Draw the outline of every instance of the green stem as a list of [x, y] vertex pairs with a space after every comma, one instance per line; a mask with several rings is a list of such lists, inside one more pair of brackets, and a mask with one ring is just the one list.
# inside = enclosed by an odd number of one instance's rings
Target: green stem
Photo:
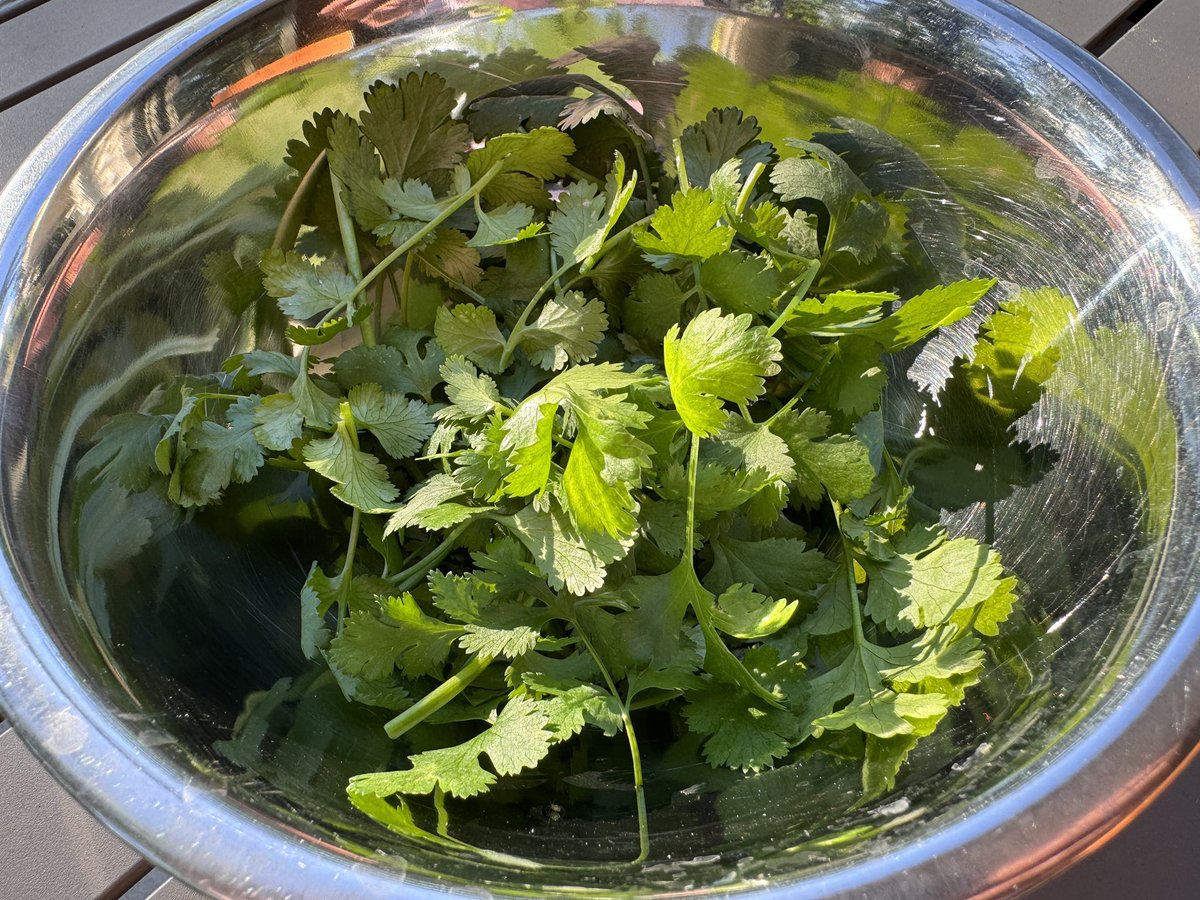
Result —
[[505, 164], [505, 158], [495, 163], [466, 191], [454, 198], [444, 210], [419, 230], [410, 238], [390, 253], [358, 282], [350, 296], [351, 301], [383, 274], [403, 255], [420, 244], [425, 238], [463, 206], [474, 199], [500, 172]]
[[817, 378], [822, 374], [831, 361], [836, 351], [837, 346], [836, 342], [831, 342], [827, 347], [822, 359], [809, 375], [791, 399], [778, 409], [767, 422], [768, 426], [781, 416], [794, 407], [809, 389]]
[[630, 224], [608, 237], [602, 244], [599, 250], [580, 267], [580, 275], [586, 275], [603, 256], [632, 233], [636, 228], [649, 222], [654, 217], [646, 216]]
[[464, 666], [410, 707], [385, 724], [384, 729], [389, 738], [396, 739], [423, 721], [455, 698], [486, 670], [494, 658], [486, 655], [477, 655], [470, 658]]
[[410, 254], [405, 260], [401, 280], [402, 301], [400, 299], [400, 312], [399, 319], [402, 327], [407, 327], [409, 319], [408, 308], [408, 304], [412, 275], [412, 270], [415, 258]]
[[603, 187], [604, 183], [603, 180], [581, 169], [573, 164], [568, 163], [567, 168], [567, 174], [579, 181], [586, 181]]
[[360, 520], [361, 514], [359, 509], [353, 508], [350, 530], [345, 560], [339, 577], [338, 588], [337, 634], [341, 634], [348, 609], [348, 599], [353, 585], [353, 569], [360, 528]]
[[[335, 172], [331, 168], [330, 175], [332, 184], [335, 210], [339, 226], [340, 236], [350, 275], [358, 282], [364, 280], [355, 227], [342, 197], [342, 184]], [[364, 346], [374, 346], [376, 342], [373, 323], [369, 317], [360, 322], [360, 332]], [[353, 303], [347, 305], [347, 317], [352, 319], [354, 312]]]
[[813, 259], [801, 275], [790, 284], [784, 293], [794, 292], [790, 302], [768, 327], [768, 334], [772, 336], [788, 321], [792, 312], [805, 298], [820, 268], [819, 262]]
[[573, 618], [572, 625], [595, 662], [612, 696], [621, 705], [621, 716], [630, 750], [635, 790], [639, 831], [639, 854], [633, 862], [640, 863], [647, 858], [649, 851], [649, 833], [643, 774], [640, 752], [630, 712], [631, 708], [630, 697], [622, 703], [614, 681], [578, 620]]
[[677, 177], [680, 187], [683, 192], [687, 192], [691, 186], [688, 177], [680, 138], [675, 138], [672, 143], [675, 164], [677, 172]]
[[692, 262], [691, 267], [694, 282], [693, 289], [698, 294], [702, 309], [708, 309], [711, 305], [708, 297], [702, 286], [700, 271], [700, 266], [698, 262]]
[[390, 578], [400, 591], [407, 590], [417, 583], [428, 570], [439, 563], [456, 547], [458, 539], [472, 522], [468, 521], [456, 526], [439, 545], [415, 563]]
[[503, 371], [507, 366], [533, 311], [546, 293], [574, 263], [567, 261], [553, 271], [549, 277], [538, 289], [523, 310], [505, 342], [499, 364], [499, 371]]
[[319, 176], [327, 161], [327, 152], [323, 149], [313, 161], [301, 179], [286, 208], [273, 237], [272, 249], [289, 250], [293, 247], [302, 223], [304, 208], [310, 197]]
[[832, 500], [832, 506], [836, 524], [843, 550], [844, 562], [844, 573], [847, 580], [848, 593], [851, 610], [854, 640], [857, 647], [861, 649], [866, 643], [862, 620], [862, 613], [859, 607], [857, 583], [855, 577], [853, 551], [849, 540], [842, 531], [841, 522], [842, 509], [840, 503]]
[[445, 792], [439, 783], [435, 788], [433, 794], [434, 805], [437, 813], [437, 824], [436, 829], [437, 833], [443, 837], [449, 837], [449, 817], [445, 805]]
[[735, 214], [740, 218], [743, 214], [746, 206], [747, 206], [757, 182], [765, 170], [765, 165], [761, 162], [755, 164], [748, 176], [738, 196], [735, 207]]
[[699, 443], [700, 439], [696, 434], [692, 434], [689, 454], [688, 475], [688, 493], [685, 554], [684, 558], [688, 561], [688, 565], [694, 565], [694, 547], [696, 492], [698, 465]]

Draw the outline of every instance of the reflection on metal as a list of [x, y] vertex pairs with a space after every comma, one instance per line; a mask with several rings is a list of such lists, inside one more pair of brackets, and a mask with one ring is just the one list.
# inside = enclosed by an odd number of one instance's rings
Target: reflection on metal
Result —
[[[1200, 711], [1176, 699], [1200, 684], [1196, 495], [1200, 296], [1200, 163], [1127, 89], [1049, 33], [1017, 31], [997, 1], [795, 0], [778, 4], [510, 4], [226, 1], [153, 46], [51, 137], [0, 198], [3, 507], [0, 511], [0, 703], [73, 792], [136, 844], [199, 886], [226, 896], [432, 896], [433, 881], [542, 894], [787, 886], [809, 894], [933, 897], [1004, 891], [1025, 872], [1045, 872], [1102, 835], [1104, 817], [1122, 817], [1167, 777], [1200, 727]], [[652, 37], [686, 78], [675, 117], [661, 117], [665, 139], [715, 106], [740, 104], [756, 115], [770, 141], [820, 134], [865, 166], [865, 178], [908, 214], [907, 250], [944, 279], [963, 273], [999, 277], [1006, 287], [1050, 285], [1075, 299], [1083, 327], [1061, 336], [1061, 365], [1050, 398], [1021, 423], [1021, 439], [1059, 455], [1052, 471], [1008, 497], [954, 514], [952, 528], [982, 531], [991, 516], [998, 540], [1026, 583], [1025, 615], [994, 657], [985, 687], [992, 719], [963, 717], [946, 741], [921, 750], [900, 793], [861, 809], [837, 765], [820, 756], [728, 785], [709, 784], [710, 772], [680, 772], [652, 816], [660, 859], [640, 870], [568, 860], [628, 839], [622, 819], [604, 821], [590, 801], [614, 790], [601, 777], [576, 787], [595, 821], [572, 812], [535, 834], [478, 816], [472, 840], [504, 851], [485, 857], [388, 833], [347, 813], [343, 769], [362, 770], [393, 752], [370, 717], [348, 708], [296, 658], [293, 616], [297, 566], [288, 552], [264, 565], [240, 543], [127, 493], [101, 494], [71, 480], [71, 467], [103, 417], [126, 408], [168, 372], [209, 370], [249, 332], [243, 311], [222, 305], [217, 275], [251, 271], [276, 222], [281, 151], [311, 111], [326, 105], [355, 109], [366, 84], [402, 73], [417, 57], [465, 92], [492, 90], [521, 75], [512, 59], [556, 60], [620, 33]], [[279, 750], [264, 765], [257, 746], [230, 749], [230, 728], [250, 693], [277, 701], [261, 738]], [[913, 382], [935, 385], [962, 346], [954, 334], [925, 348], [908, 370]], [[250, 496], [246, 506], [300, 544], [318, 531], [287, 506]], [[918, 432], [923, 408], [898, 389], [888, 413], [898, 427]], [[65, 745], [57, 712], [67, 707], [82, 725]]]

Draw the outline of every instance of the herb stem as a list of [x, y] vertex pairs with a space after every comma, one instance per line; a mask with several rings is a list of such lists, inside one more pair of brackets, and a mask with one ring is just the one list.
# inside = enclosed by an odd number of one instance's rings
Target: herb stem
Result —
[[272, 249], [289, 250], [294, 246], [303, 218], [304, 208], [327, 161], [327, 151], [322, 150], [315, 158], [301, 179], [287, 205], [274, 234], [272, 245]]
[[650, 850], [648, 820], [645, 796], [643, 772], [639, 748], [631, 717], [627, 706], [622, 707], [622, 717], [631, 754], [639, 830], [639, 853], [633, 862], [640, 863], [646, 860]]
[[615, 246], [626, 238], [637, 228], [649, 222], [653, 216], [645, 216], [630, 224], [606, 238], [597, 252], [580, 266], [580, 275], [585, 275], [592, 270], [596, 262], [600, 259]]
[[832, 360], [837, 348], [836, 342], [831, 342], [827, 347], [820, 361], [793, 396], [771, 416], [767, 422], [768, 426], [795, 406], [804, 396], [818, 377], [822, 374]]
[[750, 171], [737, 199], [734, 211], [736, 216], [741, 217], [752, 195], [757, 182], [765, 170], [765, 165], [759, 161]]
[[415, 563], [393, 576], [389, 578], [400, 591], [407, 590], [414, 586], [429, 569], [442, 561], [455, 547], [459, 538], [472, 522], [468, 521], [456, 526], [439, 545]]
[[409, 320], [409, 306], [408, 308], [413, 262], [414, 258], [412, 254], [406, 256], [401, 278], [401, 292], [397, 299], [399, 311], [399, 322], [402, 327], [407, 327]]
[[785, 293], [793, 292], [792, 299], [784, 309], [768, 327], [768, 335], [774, 336], [789, 319], [793, 311], [805, 298], [820, 268], [820, 261], [812, 260], [801, 275], [791, 283]]
[[595, 662], [611, 694], [621, 707], [621, 717], [630, 750], [635, 791], [639, 831], [639, 855], [635, 858], [634, 863], [644, 862], [649, 852], [649, 833], [642, 764], [638, 742], [632, 720], [630, 697], [622, 703], [614, 681], [589, 638], [586, 631], [576, 618], [572, 618], [571, 623]]
[[694, 566], [694, 547], [696, 495], [696, 488], [698, 468], [699, 443], [700, 439], [697, 435], [692, 434], [689, 454], [688, 475], [688, 492], [687, 515], [685, 545], [685, 558], [689, 566]]
[[[354, 224], [345, 205], [341, 192], [342, 184], [336, 173], [330, 169], [330, 176], [333, 188], [334, 204], [342, 245], [350, 275], [358, 282], [363, 281], [363, 272]], [[374, 346], [376, 342], [373, 323], [369, 316], [360, 323], [360, 332], [363, 344], [367, 346]], [[346, 317], [352, 320], [355, 312], [353, 301], [347, 304]]]
[[702, 310], [710, 308], [710, 301], [702, 285], [701, 278], [700, 264], [697, 262], [692, 262], [691, 267], [693, 278], [693, 289], [699, 298]]
[[603, 180], [581, 169], [574, 164], [568, 163], [567, 169], [567, 173], [578, 181], [586, 181], [601, 186], [604, 184]]
[[672, 143], [675, 164], [676, 168], [676, 176], [680, 186], [681, 191], [685, 193], [690, 190], [691, 186], [686, 168], [686, 164], [680, 138], [675, 138]]
[[534, 309], [546, 293], [575, 262], [565, 260], [538, 289], [523, 310], [505, 342], [499, 364], [499, 370], [503, 371], [507, 366]]
[[425, 238], [463, 206], [472, 200], [499, 174], [506, 162], [504, 158], [495, 163], [467, 190], [450, 201], [446, 208], [402, 244], [386, 256], [357, 283], [349, 298], [351, 301], [359, 295], [394, 264], [403, 255], [419, 245]]
[[866, 642], [862, 620], [862, 612], [859, 607], [857, 583], [855, 578], [853, 549], [841, 526], [842, 509], [841, 504], [836, 501], [831, 501], [839, 538], [843, 549], [844, 573], [847, 580], [848, 595], [852, 620], [853, 634], [856, 646], [860, 653]]
[[341, 634], [348, 609], [348, 598], [352, 588], [354, 562], [360, 530], [360, 520], [361, 514], [359, 508], [353, 508], [346, 554], [343, 566], [339, 576], [338, 589], [338, 599], [337, 632]]
[[493, 657], [481, 654], [472, 657], [456, 672], [410, 707], [386, 723], [384, 727], [385, 733], [392, 739], [398, 738], [436, 712], [456, 697], [487, 669], [493, 661]]

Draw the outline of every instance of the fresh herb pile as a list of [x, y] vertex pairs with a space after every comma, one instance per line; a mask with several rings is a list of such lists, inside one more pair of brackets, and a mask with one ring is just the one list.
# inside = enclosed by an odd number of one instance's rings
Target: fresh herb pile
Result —
[[[498, 113], [530, 98], [502, 92], [465, 106], [440, 77], [427, 73], [372, 87], [359, 117], [323, 110], [289, 146], [281, 225], [261, 261], [261, 286], [287, 320], [285, 332], [259, 327], [260, 345], [231, 358], [219, 375], [177, 377], [135, 411], [110, 418], [79, 467], [86, 477], [117, 479], [127, 490], [159, 490], [184, 509], [206, 507], [268, 465], [307, 473], [314, 495], [333, 499], [345, 554], [313, 563], [299, 600], [304, 653], [327, 666], [348, 699], [395, 711], [385, 730], [422, 748], [403, 769], [353, 777], [348, 797], [362, 812], [403, 831], [413, 822], [408, 796], [470, 797], [531, 766], [588, 728], [628, 743], [644, 859], [649, 836], [634, 712], [660, 707], [700, 737], [708, 763], [752, 773], [818, 749], [861, 758], [865, 793], [890, 790], [909, 751], [959, 704], [984, 667], [983, 643], [1012, 612], [1017, 588], [995, 550], [968, 537], [951, 538], [906, 482], [910, 465], [885, 443], [880, 408], [890, 358], [970, 314], [994, 283], [966, 280], [903, 297], [870, 287], [867, 274], [897, 227], [897, 207], [874, 195], [838, 154], [813, 141], [762, 142], [755, 119], [734, 108], [715, 110], [662, 147], [604, 90], [570, 103], [559, 125], [536, 125]], [[949, 385], [989, 416], [1003, 445], [1053, 369], [1053, 351], [1031, 353], [1032, 303], [1017, 296], [986, 319], [972, 354], [955, 362]], [[571, 129], [602, 118], [616, 124], [610, 153], [575, 142]], [[474, 722], [475, 736], [452, 746], [431, 746], [422, 728]], [[527, 92], [561, 111], [580, 83]]]

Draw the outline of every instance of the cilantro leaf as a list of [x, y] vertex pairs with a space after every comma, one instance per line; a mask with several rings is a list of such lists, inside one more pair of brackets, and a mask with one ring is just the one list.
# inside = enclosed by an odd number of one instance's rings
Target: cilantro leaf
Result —
[[723, 216], [723, 207], [713, 199], [711, 192], [701, 188], [694, 188], [684, 193], [675, 193], [669, 205], [658, 206], [648, 226], [655, 232], [642, 231], [635, 234], [635, 241], [644, 251], [647, 259], [658, 268], [669, 268], [691, 261], [701, 261], [730, 250], [734, 230], [730, 226], [718, 224]]
[[375, 436], [384, 450], [396, 460], [402, 460], [415, 455], [432, 433], [434, 425], [427, 406], [419, 401], [407, 399], [398, 394], [385, 393], [378, 385], [369, 383], [356, 386], [349, 391], [348, 400], [355, 421]]
[[412, 251], [422, 271], [431, 278], [439, 278], [471, 287], [479, 283], [482, 276], [479, 253], [463, 232], [457, 229], [444, 227], [436, 230], [430, 238]]
[[336, 113], [328, 129], [328, 157], [330, 169], [342, 186], [342, 195], [348, 211], [364, 231], [372, 232], [391, 218], [387, 205], [379, 194], [382, 177], [381, 162], [373, 145], [363, 135], [358, 122], [343, 113]]
[[932, 288], [901, 304], [893, 313], [874, 324], [864, 332], [881, 345], [886, 352], [894, 352], [916, 343], [937, 329], [958, 321], [971, 313], [977, 303], [996, 283], [994, 279], [974, 279]]
[[599, 251], [605, 236], [607, 198], [593, 181], [579, 181], [562, 194], [548, 220], [552, 247], [562, 260], [580, 263]]
[[760, 257], [756, 257], [742, 251], [730, 251], [707, 258], [701, 265], [699, 281], [708, 297], [727, 312], [765, 314], [772, 308], [772, 304], [784, 288], [783, 278], [770, 262]]
[[391, 515], [385, 529], [385, 535], [389, 535], [398, 530], [416, 525], [421, 527], [430, 528], [432, 524], [430, 515], [450, 502], [466, 494], [466, 488], [450, 474], [434, 474], [411, 491], [402, 506]]
[[78, 472], [97, 480], [113, 480], [129, 491], [145, 491], [153, 481], [156, 466], [155, 450], [162, 439], [167, 422], [164, 417], [142, 413], [122, 413], [112, 417], [97, 431], [95, 444], [79, 459]]
[[439, 308], [435, 322], [435, 334], [439, 344], [448, 355], [465, 357], [487, 372], [497, 372], [506, 340], [498, 327], [495, 314], [486, 307], [462, 303], [450, 308]]
[[438, 410], [434, 415], [435, 419], [456, 421], [460, 420], [473, 421], [487, 417], [504, 405], [494, 380], [479, 373], [475, 366], [461, 356], [452, 356], [440, 367], [440, 374], [445, 384], [445, 390], [451, 406]]
[[534, 221], [534, 210], [525, 204], [518, 203], [502, 206], [485, 213], [480, 206], [476, 208], [478, 223], [477, 231], [467, 242], [467, 246], [476, 248], [497, 246], [525, 240], [540, 233], [544, 223]]
[[335, 431], [330, 437], [311, 441], [304, 448], [304, 459], [309, 468], [336, 483], [331, 491], [338, 499], [365, 512], [386, 508], [398, 496], [398, 491], [388, 478], [387, 470], [376, 457], [358, 448], [358, 437], [348, 402], [344, 407]]
[[745, 177], [758, 164], [769, 164], [774, 156], [774, 147], [757, 139], [761, 131], [754, 116], [745, 116], [740, 109], [728, 107], [710, 110], [703, 122], [694, 123], [683, 130], [680, 137], [686, 171], [690, 183], [699, 187], [708, 187], [713, 174], [726, 162], [735, 158], [739, 160], [741, 176]]
[[[554, 735], [547, 727], [550, 721], [542, 703], [516, 697], [505, 705], [492, 725], [479, 735], [457, 746], [423, 752], [410, 757], [411, 769], [356, 776], [351, 779], [349, 790], [355, 793], [384, 797], [396, 794], [426, 794], [438, 788], [454, 797], [470, 797], [485, 791], [496, 782], [497, 775], [508, 776], [537, 764], [549, 751]], [[479, 758], [487, 756], [496, 774], [483, 768]]]
[[660, 345], [668, 330], [681, 320], [683, 305], [686, 299], [685, 292], [676, 279], [667, 273], [655, 272], [641, 276], [635, 284], [631, 295], [625, 303], [624, 325], [629, 333], [651, 345]]
[[944, 533], [934, 529], [917, 529], [893, 540], [894, 555], [882, 562], [869, 561], [865, 564], [869, 577], [866, 613], [895, 632], [943, 624], [954, 614], [964, 612], [990, 600], [999, 588], [1009, 593], [1016, 582], [1005, 576], [998, 554], [970, 538], [946, 539]]
[[423, 179], [434, 173], [448, 170], [459, 162], [469, 145], [469, 133], [466, 125], [451, 118], [458, 101], [455, 93], [440, 75], [430, 72], [411, 72], [395, 86], [376, 81], [365, 94], [366, 110], [360, 115], [362, 132], [379, 151], [388, 174], [398, 180]]
[[788, 624], [797, 609], [798, 602], [772, 598], [755, 592], [749, 585], [736, 584], [716, 597], [710, 620], [718, 630], [740, 640], [758, 640], [775, 633]]
[[526, 133], [512, 133], [491, 138], [481, 148], [471, 151], [466, 158], [466, 164], [473, 180], [477, 180], [495, 164], [500, 162], [500, 171], [482, 192], [483, 199], [490, 204], [524, 203], [535, 208], [546, 208], [550, 201], [544, 182], [563, 176], [568, 172], [568, 159], [576, 147], [570, 137], [556, 128], [542, 127]]
[[711, 542], [712, 564], [703, 582], [710, 591], [724, 592], [739, 583], [748, 584], [765, 595], [779, 597], [796, 597], [811, 593], [831, 579], [834, 567], [819, 550], [809, 549], [802, 540], [785, 538], [766, 538], [754, 541], [745, 541], [722, 535]]
[[528, 626], [520, 625], [507, 629], [490, 628], [480, 625], [467, 625], [458, 645], [469, 654], [498, 658], [517, 659], [534, 648], [539, 638], [538, 632]]
[[547, 512], [540, 512], [528, 505], [513, 515], [496, 517], [529, 551], [537, 568], [555, 589], [565, 588], [574, 595], [582, 595], [600, 588], [603, 584], [608, 565], [624, 557], [632, 546], [632, 540], [620, 540], [601, 534], [590, 534], [585, 538], [574, 529], [567, 518], [552, 501]]
[[713, 685], [702, 691], [690, 693], [682, 713], [691, 731], [708, 736], [704, 744], [705, 758], [713, 765], [740, 769], [746, 772], [757, 772], [772, 765], [775, 760], [785, 757], [798, 740], [800, 728], [797, 718], [793, 713], [762, 704], [744, 691], [732, 690], [726, 685]]
[[279, 306], [285, 315], [299, 319], [304, 319], [323, 314], [348, 301], [355, 287], [355, 281], [346, 273], [344, 265], [334, 259], [317, 264], [294, 253], [271, 249], [263, 255], [261, 267], [264, 277], [264, 288], [271, 297], [276, 298]]
[[377, 384], [386, 392], [418, 397], [429, 403], [433, 401], [433, 394], [441, 382], [440, 368], [445, 359], [442, 349], [428, 332], [405, 328], [393, 328], [386, 331], [381, 343], [374, 346], [360, 345], [344, 350], [334, 362], [334, 373], [339, 385], [347, 391], [360, 384], [371, 383]]
[[571, 291], [546, 301], [535, 322], [520, 332], [520, 343], [532, 363], [545, 369], [558, 370], [570, 363], [585, 362], [596, 355], [598, 345], [608, 327], [608, 317], [603, 303], [597, 300], [588, 300], [579, 292]]
[[721, 401], [740, 403], [748, 402], [763, 392], [763, 379], [779, 370], [775, 362], [781, 358], [779, 344], [762, 326], [752, 326], [750, 315], [722, 316], [719, 310], [707, 310], [692, 320], [680, 338], [678, 325], [671, 327], [664, 341], [664, 358], [672, 398], [683, 421], [690, 431], [701, 437], [712, 436], [723, 426], [725, 419]]
[[847, 502], [864, 497], [871, 489], [876, 474], [867, 445], [853, 435], [835, 434], [827, 437], [830, 421], [828, 416], [816, 410], [808, 409], [799, 414], [792, 410], [779, 417], [771, 427], [786, 443], [791, 459], [795, 461], [798, 478], [793, 486], [805, 500], [818, 501], [826, 491], [836, 500]]

